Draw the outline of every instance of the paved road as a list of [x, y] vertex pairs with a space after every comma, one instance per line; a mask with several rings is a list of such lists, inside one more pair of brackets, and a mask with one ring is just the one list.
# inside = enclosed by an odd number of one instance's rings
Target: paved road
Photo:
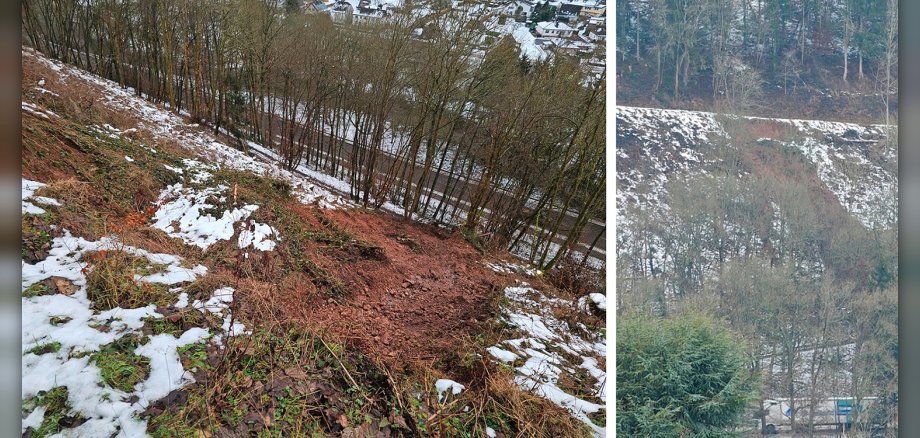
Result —
[[[604, 261], [606, 256], [606, 225], [604, 221], [599, 219], [592, 219], [584, 228], [581, 236], [573, 249], [583, 253], [588, 250], [596, 238], [597, 241], [590, 253], [590, 257]], [[378, 155], [378, 161], [376, 174], [382, 178], [395, 165], [399, 164], [396, 157], [388, 152], [383, 152]], [[562, 243], [570, 230], [574, 227], [577, 215], [572, 212], [567, 212], [560, 226], [560, 230], [554, 242], [558, 244]], [[447, 188], [448, 173], [442, 171], [438, 177], [433, 195], [433, 200], [437, 201], [447, 197], [444, 192]], [[339, 167], [350, 168], [353, 145], [347, 140], [343, 142], [343, 153], [336, 159]], [[454, 190], [453, 194], [464, 194], [471, 191], [479, 181], [471, 180], [467, 185], [458, 187]], [[416, 163], [416, 175], [421, 175], [424, 163]], [[514, 195], [506, 192], [499, 192], [497, 196], [507, 199]], [[328, 158], [325, 153], [314, 149], [309, 153]], [[529, 234], [533, 235], [538, 232], [539, 228], [531, 226]], [[333, 140], [330, 135], [324, 134], [326, 142]], [[461, 199], [461, 204], [469, 205], [468, 199]], [[297, 126], [297, 135], [302, 132], [303, 126]], [[275, 133], [275, 140], [280, 142], [280, 134]], [[427, 187], [423, 192], [422, 201], [427, 195]], [[456, 196], [449, 196], [449, 200], [456, 201]], [[272, 125], [280, 127], [280, 123], [276, 121]], [[333, 187], [326, 187], [337, 192], [341, 192]], [[439, 157], [436, 157], [434, 164], [437, 165]], [[431, 170], [432, 174], [436, 173], [436, 168]], [[342, 141], [340, 137], [336, 137], [336, 141]], [[347, 197], [349, 193], [339, 193]]]

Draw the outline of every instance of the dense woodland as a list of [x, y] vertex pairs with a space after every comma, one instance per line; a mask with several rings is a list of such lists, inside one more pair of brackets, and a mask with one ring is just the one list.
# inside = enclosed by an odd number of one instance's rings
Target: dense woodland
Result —
[[[761, 400], [772, 397], [799, 398], [799, 411], [793, 420], [805, 425], [814, 421], [814, 404], [802, 400], [819, 400], [827, 396], [880, 397], [883, 402], [875, 414], [890, 422], [897, 411], [897, 229], [868, 229], [838, 211], [839, 207], [803, 183], [762, 178], [739, 178], [721, 173], [671, 185], [669, 200], [671, 209], [664, 213], [629, 209], [631, 239], [618, 239], [617, 264], [618, 311], [623, 315], [648, 314], [669, 317], [694, 309], [718, 317], [742, 339], [752, 364], [750, 372], [761, 377], [764, 385], [758, 395]], [[867, 424], [880, 418], [862, 417]]]
[[[605, 79], [589, 76], [574, 62], [561, 57], [536, 63], [521, 57], [516, 43], [510, 37], [485, 43], [481, 17], [464, 7], [435, 10], [408, 2], [383, 21], [358, 26], [334, 24], [327, 14], [304, 13], [290, 2], [247, 0], [62, 1], [36, 0], [22, 5], [24, 41], [51, 56], [134, 88], [137, 93], [241, 139], [238, 146], [246, 151], [249, 140], [275, 148], [287, 169], [305, 165], [350, 182], [352, 199], [374, 209], [390, 201], [407, 216], [437, 223], [461, 225], [471, 238], [491, 248], [507, 248], [526, 255], [543, 269], [551, 267], [570, 254], [589, 219], [603, 217], [605, 181]], [[354, 133], [353, 146], [341, 138], [351, 129]], [[575, 219], [565, 223], [565, 210]]]
[[616, 0], [618, 102], [706, 109], [721, 104], [735, 104], [732, 109], [749, 113], [790, 117], [825, 118], [855, 117], [876, 122], [888, 121], [897, 106], [897, 0], [703, 0]]

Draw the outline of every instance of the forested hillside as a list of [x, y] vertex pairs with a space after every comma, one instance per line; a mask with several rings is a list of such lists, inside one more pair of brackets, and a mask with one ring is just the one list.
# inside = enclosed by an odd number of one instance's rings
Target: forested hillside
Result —
[[829, 120], [887, 122], [888, 114], [897, 114], [898, 15], [896, 0], [799, 0], [753, 1], [720, 0], [688, 1], [617, 0], [617, 97], [620, 104], [704, 110], [724, 107], [755, 115], [796, 118], [817, 118]]
[[605, 221], [606, 79], [602, 69], [564, 54], [529, 60], [512, 34], [491, 31], [506, 9], [468, 2], [305, 2], [265, 0], [34, 1], [22, 5], [22, 436], [328, 436], [603, 437], [606, 428]]
[[[898, 408], [898, 239], [897, 2], [887, 1], [663, 1], [618, 0], [616, 133], [617, 187], [617, 313], [625, 319], [623, 348], [627, 387], [618, 399], [618, 432], [653, 437], [656, 430], [672, 430], [763, 433], [779, 432], [799, 436], [852, 427], [859, 436], [896, 436]], [[671, 363], [659, 344], [690, 335], [666, 332], [676, 326], [693, 328], [707, 359], [676, 349]], [[732, 348], [707, 344], [723, 329], [729, 330]], [[677, 379], [684, 361], [701, 370]], [[694, 395], [673, 403], [654, 394], [679, 397], [685, 390]], [[649, 405], [663, 412], [687, 410], [689, 415], [652, 414]], [[646, 371], [658, 384], [631, 380]], [[740, 366], [733, 347], [740, 347], [748, 362]], [[727, 390], [735, 403], [728, 405], [718, 391]], [[739, 414], [738, 403], [747, 403], [747, 413]], [[641, 368], [653, 359], [659, 368]], [[749, 378], [761, 383], [750, 390]]]
[[327, 14], [308, 13], [270, 0], [102, 2], [64, 2], [41, 0], [23, 4], [23, 35], [26, 42], [45, 54], [128, 86], [145, 97], [238, 138], [238, 148], [249, 152], [249, 141], [267, 146], [288, 170], [311, 169], [346, 181], [349, 198], [365, 207], [386, 208], [405, 216], [463, 228], [489, 248], [507, 248], [543, 268], [550, 268], [571, 254], [583, 262], [592, 254], [595, 265], [602, 260], [605, 178], [605, 80], [564, 56], [533, 63], [520, 56], [518, 45], [510, 35], [485, 43], [483, 22], [490, 18], [477, 13], [476, 4], [405, 2], [384, 20], [356, 25], [334, 24]]
[[798, 397], [800, 413], [794, 420], [806, 425], [815, 420], [817, 401], [829, 396], [878, 397], [886, 401], [876, 414], [889, 419], [895, 416], [897, 395], [897, 143], [892, 137], [897, 127], [800, 120], [729, 117], [712, 113], [617, 106], [617, 311], [626, 318], [637, 313], [677, 317], [688, 310], [701, 310], [721, 318], [742, 339], [754, 366], [749, 370], [764, 379], [760, 400]]
[[[231, 146], [234, 138], [140, 97], [112, 82], [22, 47], [22, 436], [433, 436], [604, 436], [606, 388], [603, 285], [569, 264], [545, 273], [502, 251], [485, 251], [461, 231], [409, 220], [389, 212], [366, 209], [336, 191], [348, 182], [296, 173], [261, 155], [253, 157]], [[271, 150], [253, 142], [249, 147]]]

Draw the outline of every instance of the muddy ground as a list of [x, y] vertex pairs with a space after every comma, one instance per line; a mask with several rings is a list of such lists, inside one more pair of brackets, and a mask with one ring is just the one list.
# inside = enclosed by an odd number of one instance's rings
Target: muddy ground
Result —
[[[457, 232], [409, 222], [392, 214], [356, 210], [338, 210], [321, 212], [343, 230], [379, 249], [379, 253], [367, 258], [345, 250], [334, 250], [322, 254], [326, 268], [344, 283], [348, 295], [339, 299], [326, 298], [320, 294], [311, 295], [300, 305], [290, 307], [291, 315], [318, 330], [331, 332], [340, 338], [352, 341], [364, 352], [402, 360], [433, 359], [451, 351], [481, 330], [481, 326], [492, 316], [490, 303], [507, 280], [503, 280], [483, 263], [484, 257]], [[317, 222], [318, 212], [307, 207], [291, 206], [296, 212], [309, 221]]]

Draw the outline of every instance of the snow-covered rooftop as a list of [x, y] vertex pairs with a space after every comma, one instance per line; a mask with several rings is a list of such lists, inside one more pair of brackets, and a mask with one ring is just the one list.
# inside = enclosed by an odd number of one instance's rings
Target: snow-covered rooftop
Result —
[[537, 23], [536, 27], [541, 30], [547, 31], [564, 32], [568, 32], [575, 31], [575, 29], [565, 23], [557, 22], [545, 22], [547, 21]]

